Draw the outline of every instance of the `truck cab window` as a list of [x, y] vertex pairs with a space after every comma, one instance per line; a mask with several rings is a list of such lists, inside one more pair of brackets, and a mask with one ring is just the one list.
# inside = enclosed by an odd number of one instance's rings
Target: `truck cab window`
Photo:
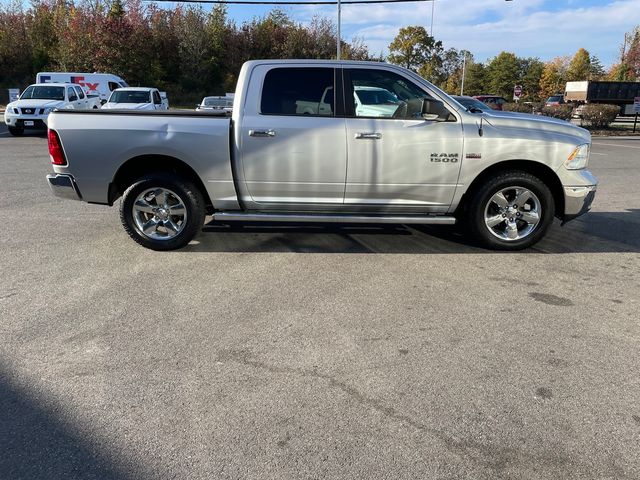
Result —
[[274, 68], [267, 73], [263, 84], [261, 100], [261, 113], [269, 115], [296, 115], [333, 116], [335, 111], [334, 68]]
[[108, 84], [110, 92], [116, 89], [121, 88], [121, 87], [118, 83], [109, 81]]
[[72, 87], [68, 87], [67, 90], [68, 101], [71, 102], [79, 100], [73, 88]]
[[348, 76], [346, 98], [346, 110], [348, 116], [355, 117], [410, 119], [421, 118], [422, 99], [432, 99], [428, 93], [398, 74], [380, 69], [349, 69]]
[[84, 93], [81, 87], [75, 87], [76, 93], [77, 91], [78, 96], [80, 99], [84, 99], [85, 97]]

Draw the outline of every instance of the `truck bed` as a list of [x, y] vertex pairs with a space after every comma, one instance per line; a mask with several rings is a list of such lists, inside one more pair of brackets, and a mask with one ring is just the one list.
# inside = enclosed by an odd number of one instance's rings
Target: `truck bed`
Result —
[[[230, 160], [230, 118], [204, 112], [173, 110], [169, 111], [97, 110], [93, 111], [54, 111], [49, 118], [49, 127], [57, 132], [66, 155], [85, 201], [103, 204], [110, 204], [109, 184], [105, 183], [105, 178], [112, 182], [122, 167], [130, 168], [133, 161], [143, 169], [167, 156], [179, 160], [194, 171], [202, 180], [211, 201], [227, 208], [237, 207], [237, 202]], [[55, 167], [56, 173], [65, 173], [67, 166]]]

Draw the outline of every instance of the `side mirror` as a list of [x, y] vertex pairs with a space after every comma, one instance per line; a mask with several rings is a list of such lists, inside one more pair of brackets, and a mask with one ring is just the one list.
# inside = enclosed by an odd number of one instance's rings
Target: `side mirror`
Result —
[[421, 114], [422, 118], [429, 121], [438, 121], [440, 122], [447, 121], [450, 115], [449, 110], [445, 106], [443, 102], [439, 100], [427, 98], [424, 98], [422, 101]]
[[107, 102], [107, 100], [104, 99], [100, 100], [100, 102], [101, 106], [106, 104]]

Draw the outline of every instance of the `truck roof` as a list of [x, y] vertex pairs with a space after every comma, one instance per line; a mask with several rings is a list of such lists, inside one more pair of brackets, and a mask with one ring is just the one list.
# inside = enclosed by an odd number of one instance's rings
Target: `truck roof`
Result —
[[115, 90], [113, 91], [143, 91], [147, 92], [152, 91], [157, 89], [153, 87], [123, 87]]
[[30, 86], [49, 86], [60, 87], [75, 86], [79, 86], [79, 85], [71, 83], [57, 82], [51, 82], [49, 83], [37, 83], [29, 85]]
[[269, 64], [281, 64], [285, 65], [292, 64], [299, 64], [338, 65], [343, 66], [356, 65], [363, 66], [361, 65], [379, 66], [381, 65], [398, 67], [397, 66], [386, 62], [368, 61], [344, 60], [327, 60], [305, 59], [266, 59], [264, 60], [253, 60], [245, 62], [245, 65], [250, 66]]

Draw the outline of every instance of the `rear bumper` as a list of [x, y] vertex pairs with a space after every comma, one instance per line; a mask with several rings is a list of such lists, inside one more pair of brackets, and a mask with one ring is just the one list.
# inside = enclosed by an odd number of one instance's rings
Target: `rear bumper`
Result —
[[82, 200], [82, 197], [73, 176], [62, 174], [51, 174], [46, 177], [50, 187], [55, 196], [62, 198], [76, 200]]

